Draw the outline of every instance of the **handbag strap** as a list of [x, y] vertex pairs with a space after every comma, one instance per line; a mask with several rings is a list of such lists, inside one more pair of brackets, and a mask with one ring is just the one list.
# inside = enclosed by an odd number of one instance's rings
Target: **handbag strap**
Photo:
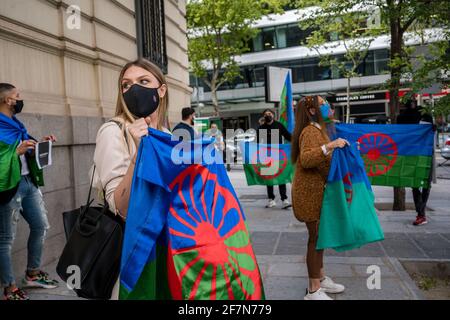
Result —
[[96, 168], [95, 164], [93, 170], [93, 171], [91, 179], [89, 191], [88, 196], [86, 203], [86, 206], [89, 207], [93, 200], [91, 200], [91, 196], [93, 184]]
[[[116, 120], [112, 119], [111, 119], [106, 122], [111, 122], [116, 124], [121, 130], [124, 130], [124, 128], [122, 123]], [[129, 144], [129, 143], [126, 132], [124, 131], [124, 138], [127, 145], [128, 151], [130, 147]]]
[[[89, 191], [88, 196], [86, 203], [86, 207], [90, 207], [90, 206], [94, 200], [93, 198], [91, 201], [91, 196], [94, 178], [96, 169], [96, 165], [94, 164], [93, 172], [92, 174]], [[121, 130], [123, 127], [121, 122], [111, 119], [110, 120], [106, 122], [112, 122], [116, 124]], [[103, 204], [105, 208], [109, 207], [107, 202], [106, 200], [105, 191], [103, 187], [103, 198], [104, 204]], [[128, 147], [129, 147], [127, 138], [126, 133], [124, 135], [125, 141]]]

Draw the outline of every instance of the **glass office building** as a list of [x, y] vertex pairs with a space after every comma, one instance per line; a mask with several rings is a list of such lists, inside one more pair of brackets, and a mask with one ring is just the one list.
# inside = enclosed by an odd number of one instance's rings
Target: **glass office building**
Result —
[[[242, 129], [255, 128], [262, 111], [267, 108], [277, 108], [273, 103], [265, 103], [265, 67], [270, 66], [290, 68], [292, 72], [294, 100], [303, 95], [320, 94], [330, 99], [337, 108], [337, 112], [342, 115], [347, 100], [338, 97], [345, 95], [347, 85], [347, 81], [337, 69], [320, 65], [320, 58], [315, 51], [303, 45], [306, 39], [313, 31], [312, 29], [302, 30], [298, 24], [301, 14], [296, 10], [290, 10], [281, 15], [274, 15], [262, 18], [255, 26], [260, 31], [248, 44], [249, 51], [245, 54], [236, 58], [240, 66], [240, 75], [233, 80], [225, 83], [218, 89], [218, 94], [220, 114], [224, 121], [224, 128], [230, 127], [235, 128], [239, 125]], [[385, 35], [377, 38], [372, 42], [368, 54], [357, 70], [360, 76], [351, 80], [351, 93], [374, 99], [356, 99], [352, 100], [351, 116], [354, 121], [358, 121], [365, 117], [388, 114], [388, 100], [382, 87], [389, 78], [389, 37]], [[200, 79], [191, 74], [190, 79], [191, 86], [197, 89], [191, 99], [192, 104], [203, 117], [212, 114], [211, 95], [209, 87]], [[340, 60], [344, 58], [345, 48], [335, 48], [330, 53]], [[339, 35], [333, 33], [328, 36], [330, 41], [338, 40]], [[361, 27], [365, 27], [366, 23], [362, 20]], [[407, 45], [418, 45], [413, 42]]]

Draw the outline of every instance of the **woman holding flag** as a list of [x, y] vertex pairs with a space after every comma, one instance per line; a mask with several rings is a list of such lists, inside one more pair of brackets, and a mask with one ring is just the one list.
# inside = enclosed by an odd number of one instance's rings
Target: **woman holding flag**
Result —
[[309, 235], [306, 258], [309, 280], [309, 287], [304, 300], [332, 300], [326, 293], [340, 293], [344, 291], [344, 286], [334, 283], [332, 279], [326, 276], [323, 269], [323, 250], [315, 250], [318, 238], [318, 229], [325, 185], [330, 167], [332, 150], [336, 148], [342, 148], [349, 143], [345, 140], [340, 138], [330, 142], [335, 133], [333, 118], [333, 113], [328, 102], [319, 96], [309, 96], [301, 99], [297, 107], [295, 127], [292, 139], [292, 161], [296, 166], [292, 189], [292, 197], [294, 214], [299, 221], [306, 223]]
[[[194, 150], [182, 149], [182, 155], [175, 153], [180, 144], [164, 126], [167, 122], [167, 84], [161, 70], [149, 61], [141, 59], [124, 66], [119, 78], [119, 94], [115, 118], [103, 125], [98, 132], [94, 161], [94, 180], [98, 189], [104, 191], [104, 196], [111, 210], [126, 220], [120, 275], [111, 299], [147, 300], [186, 299], [264, 299], [264, 294], [260, 272], [252, 247], [242, 208], [222, 163], [211, 161], [211, 157], [203, 158], [215, 140], [210, 139], [196, 139]], [[200, 149], [201, 161], [192, 163], [188, 160]], [[188, 163], [177, 161], [184, 156]]]
[[[142, 137], [148, 134], [149, 127], [162, 131], [169, 132], [165, 127], [168, 102], [167, 84], [163, 72], [155, 65], [143, 58], [125, 65], [120, 74], [118, 84], [118, 97], [115, 117], [103, 125], [99, 130], [97, 134], [94, 158], [94, 166], [91, 172], [94, 176], [94, 185], [98, 190], [102, 190], [110, 210], [125, 219], [127, 215], [132, 180], [135, 167], [137, 151]], [[112, 294], [112, 299], [118, 299], [119, 281]]]

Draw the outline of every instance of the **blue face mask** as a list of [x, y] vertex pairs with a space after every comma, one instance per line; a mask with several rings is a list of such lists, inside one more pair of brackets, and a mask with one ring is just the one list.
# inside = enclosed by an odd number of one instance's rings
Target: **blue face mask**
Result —
[[325, 123], [330, 123], [332, 122], [333, 112], [329, 103], [325, 101], [324, 103], [320, 105], [320, 109], [322, 117]]

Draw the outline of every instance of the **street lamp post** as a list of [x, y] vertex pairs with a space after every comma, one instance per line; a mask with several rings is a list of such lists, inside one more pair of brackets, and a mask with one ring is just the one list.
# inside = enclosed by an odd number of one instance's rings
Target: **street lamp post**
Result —
[[197, 76], [195, 77], [196, 81], [196, 97], [197, 103], [198, 115], [200, 118], [201, 113], [201, 109], [199, 95], [199, 85], [198, 78]]

